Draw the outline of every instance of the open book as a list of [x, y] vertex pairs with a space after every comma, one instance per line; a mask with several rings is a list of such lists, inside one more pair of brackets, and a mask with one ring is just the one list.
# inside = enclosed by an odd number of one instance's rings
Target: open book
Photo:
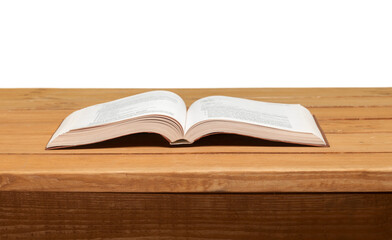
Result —
[[327, 142], [312, 114], [304, 107], [298, 104], [285, 104], [271, 103], [224, 96], [211, 96], [199, 99], [192, 104], [188, 110], [182, 98], [176, 94], [168, 91], [151, 91], [105, 103], [94, 105], [74, 112], [66, 117], [52, 137], [47, 145], [47, 149], [68, 147], [94, 143], [122, 136], [136, 133], [147, 132], [160, 134], [173, 145], [180, 144], [190, 144], [204, 136], [219, 133], [226, 133], [242, 135], [269, 140], [317, 146], [328, 146]]

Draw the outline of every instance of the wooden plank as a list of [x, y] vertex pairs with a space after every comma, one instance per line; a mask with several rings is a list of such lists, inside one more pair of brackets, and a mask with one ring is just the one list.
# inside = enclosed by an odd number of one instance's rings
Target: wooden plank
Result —
[[[261, 89], [177, 89], [171, 90], [182, 96], [188, 106], [199, 98], [211, 95], [222, 95], [242, 97], [262, 101], [282, 103], [297, 103], [302, 104], [307, 107], [341, 107], [348, 106], [355, 107], [385, 106], [392, 107], [392, 90], [388, 88], [361, 89], [357, 90], [353, 89], [348, 90], [340, 89], [291, 89], [282, 90], [270, 89], [264, 94], [265, 90]], [[0, 109], [4, 110], [13, 109], [56, 109], [75, 110], [92, 105], [117, 99], [150, 90], [150, 89], [84, 89], [15, 89], [13, 90], [4, 90], [0, 91]]]
[[392, 134], [388, 133], [348, 133], [346, 134], [326, 134], [331, 147], [315, 147], [305, 146], [275, 142], [247, 137], [234, 135], [214, 135], [203, 138], [189, 146], [184, 146], [170, 147], [169, 143], [160, 136], [155, 134], [135, 134], [91, 145], [77, 147], [72, 149], [45, 150], [45, 147], [51, 135], [10, 135], [0, 138], [0, 154], [21, 154], [25, 153], [32, 154], [184, 154], [207, 153], [283, 153], [353, 153], [392, 152], [391, 146], [392, 142]]
[[90, 88], [82, 89], [40, 88], [29, 88], [7, 89], [0, 89], [0, 100], [10, 99], [15, 100], [23, 99], [34, 100], [38, 98], [41, 99], [50, 99], [54, 97], [63, 96], [67, 98], [77, 97], [79, 99], [83, 96], [87, 98], [99, 98], [111, 96], [116, 96], [123, 97], [153, 90], [166, 90], [174, 92], [180, 95], [184, 95], [193, 98], [204, 97], [212, 95], [228, 94], [235, 97], [245, 97], [245, 95], [252, 97], [312, 97], [316, 98], [323, 97], [336, 97], [359, 96], [392, 96], [392, 88], [387, 88], [218, 88], [188, 89], [155, 89], [151, 88], [129, 89], [124, 88], [98, 89]]
[[380, 119], [372, 120], [374, 119], [358, 120], [343, 120], [327, 119], [323, 119], [318, 121], [324, 132], [329, 134], [332, 133], [338, 133], [342, 134], [353, 133], [392, 133], [392, 119]]
[[[344, 107], [318, 108], [317, 107], [309, 109], [317, 118], [320, 122], [328, 123], [331, 120], [385, 120], [392, 119], [392, 107], [381, 107], [359, 108]], [[73, 112], [73, 110], [0, 110], [0, 128], [3, 124], [10, 123], [19, 124], [34, 123], [53, 124], [53, 128], [55, 128], [60, 124], [63, 119]]]
[[[304, 106], [309, 108], [314, 107], [392, 107], [392, 97], [388, 96], [382, 96], [380, 97], [352, 97], [338, 98], [334, 97], [314, 98], [310, 97], [298, 98], [265, 98], [243, 97], [249, 99], [267, 102], [291, 104], [301, 104]], [[70, 98], [68, 99], [63, 99], [39, 100], [29, 101], [25, 100], [17, 101], [8, 99], [1, 102], [0, 109], [3, 110], [16, 109], [23, 110], [27, 109], [38, 110], [59, 110], [57, 109], [66, 110], [76, 110], [97, 104], [119, 99], [118, 95], [111, 98], [104, 98], [95, 100], [93, 99], [86, 99], [82, 101]], [[183, 99], [188, 107], [194, 102], [201, 98], [190, 98], [188, 97]], [[226, 94], [224, 95], [231, 96]]]
[[392, 195], [385, 193], [363, 194], [253, 194], [153, 194], [87, 193], [0, 192], [1, 205], [0, 210], [0, 239], [149, 239], [272, 239], [343, 239], [370, 240], [389, 239], [392, 233], [391, 209]]
[[[334, 108], [312, 108], [308, 109], [321, 121], [326, 120], [367, 120], [388, 119], [392, 119], [392, 107], [353, 108]], [[7, 123], [5, 122], [14, 123], [39, 122], [52, 123], [58, 125], [63, 119], [73, 112], [73, 110], [0, 110], [0, 123]]]
[[332, 119], [341, 120], [362, 120], [383, 119], [392, 119], [392, 107], [366, 107], [362, 108], [358, 107], [351, 107], [321, 108], [313, 107], [308, 109], [316, 116], [318, 120], [334, 120]]
[[[12, 112], [7, 114], [3, 113], [3, 117], [0, 121], [0, 134], [2, 134], [4, 138], [8, 135], [32, 135], [47, 134], [48, 136], [52, 135], [63, 120], [62, 116], [58, 114], [54, 114], [46, 119], [41, 119], [44, 117], [40, 114], [35, 112], [33, 113], [20, 112], [18, 113]], [[351, 120], [329, 119], [325, 119], [317, 120], [325, 133], [338, 133], [342, 134], [347, 133], [392, 133], [392, 118], [390, 119], [365, 119]]]
[[[172, 154], [170, 158], [163, 158], [162, 156], [154, 154], [131, 154], [105, 155], [105, 154], [89, 155], [77, 154], [73, 155], [51, 154], [13, 154], [0, 156], [0, 173], [22, 174], [27, 173], [112, 173], [173, 173], [177, 172], [184, 173], [211, 173], [219, 172], [220, 170], [233, 173], [240, 173], [242, 169], [245, 173], [256, 172], [318, 172], [345, 171], [372, 172], [385, 170], [387, 172], [392, 170], [392, 153], [377, 153], [365, 154], [359, 153], [325, 154], [310, 153], [308, 154], [297, 153], [289, 154], [289, 158], [284, 154], [260, 154], [256, 153], [232, 154], [194, 154], [186, 156], [188, 161], [183, 161], [183, 154]], [[246, 178], [246, 174], [242, 177]]]
[[392, 191], [392, 154], [373, 153], [375, 154], [292, 154], [288, 155], [284, 154], [194, 154], [185, 156], [180, 154], [167, 156], [157, 155], [74, 155], [0, 155], [0, 191], [75, 191], [98, 192], [361, 192]]

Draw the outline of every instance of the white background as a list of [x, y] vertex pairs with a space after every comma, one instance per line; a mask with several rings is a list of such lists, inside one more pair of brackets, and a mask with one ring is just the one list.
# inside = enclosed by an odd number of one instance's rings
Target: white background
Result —
[[144, 87], [150, 88], [209, 87], [297, 87], [392, 86], [392, 1], [360, 0], [296, 1], [228, 1], [201, 0], [193, 1], [149, 1], [98, 1], [69, 0], [59, 1], [24, 1], [0, 1], [0, 87], [125, 87], [129, 88]]

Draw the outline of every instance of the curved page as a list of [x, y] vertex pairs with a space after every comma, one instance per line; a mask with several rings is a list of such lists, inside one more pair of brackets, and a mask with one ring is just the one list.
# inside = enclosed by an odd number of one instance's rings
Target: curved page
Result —
[[115, 122], [142, 116], [155, 114], [167, 116], [176, 119], [184, 129], [186, 117], [186, 106], [181, 97], [174, 93], [167, 91], [151, 91], [149, 92], [143, 93], [109, 102], [95, 105], [76, 111], [69, 115], [62, 123], [49, 142], [49, 143], [58, 136], [71, 130], [102, 125]]

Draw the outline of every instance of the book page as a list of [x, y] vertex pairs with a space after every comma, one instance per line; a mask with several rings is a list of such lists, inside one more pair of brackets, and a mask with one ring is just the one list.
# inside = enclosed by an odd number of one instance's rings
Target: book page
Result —
[[186, 119], [186, 106], [181, 97], [174, 93], [167, 91], [151, 91], [149, 92], [143, 93], [109, 102], [91, 106], [74, 112], [65, 119], [52, 138], [53, 139], [59, 135], [73, 129], [76, 129], [101, 125], [115, 122], [137, 117], [154, 114], [167, 116], [176, 119], [184, 128]]
[[[188, 111], [186, 126], [186, 131], [195, 124], [208, 120], [223, 120], [243, 122], [253, 124], [290, 131], [314, 133], [315, 129], [314, 128], [315, 123], [311, 123], [308, 117], [305, 117], [306, 112], [304, 112], [305, 108], [298, 104], [284, 104], [263, 102], [231, 97], [219, 96], [212, 96], [200, 99], [192, 104]], [[313, 116], [309, 113], [310, 117]]]

